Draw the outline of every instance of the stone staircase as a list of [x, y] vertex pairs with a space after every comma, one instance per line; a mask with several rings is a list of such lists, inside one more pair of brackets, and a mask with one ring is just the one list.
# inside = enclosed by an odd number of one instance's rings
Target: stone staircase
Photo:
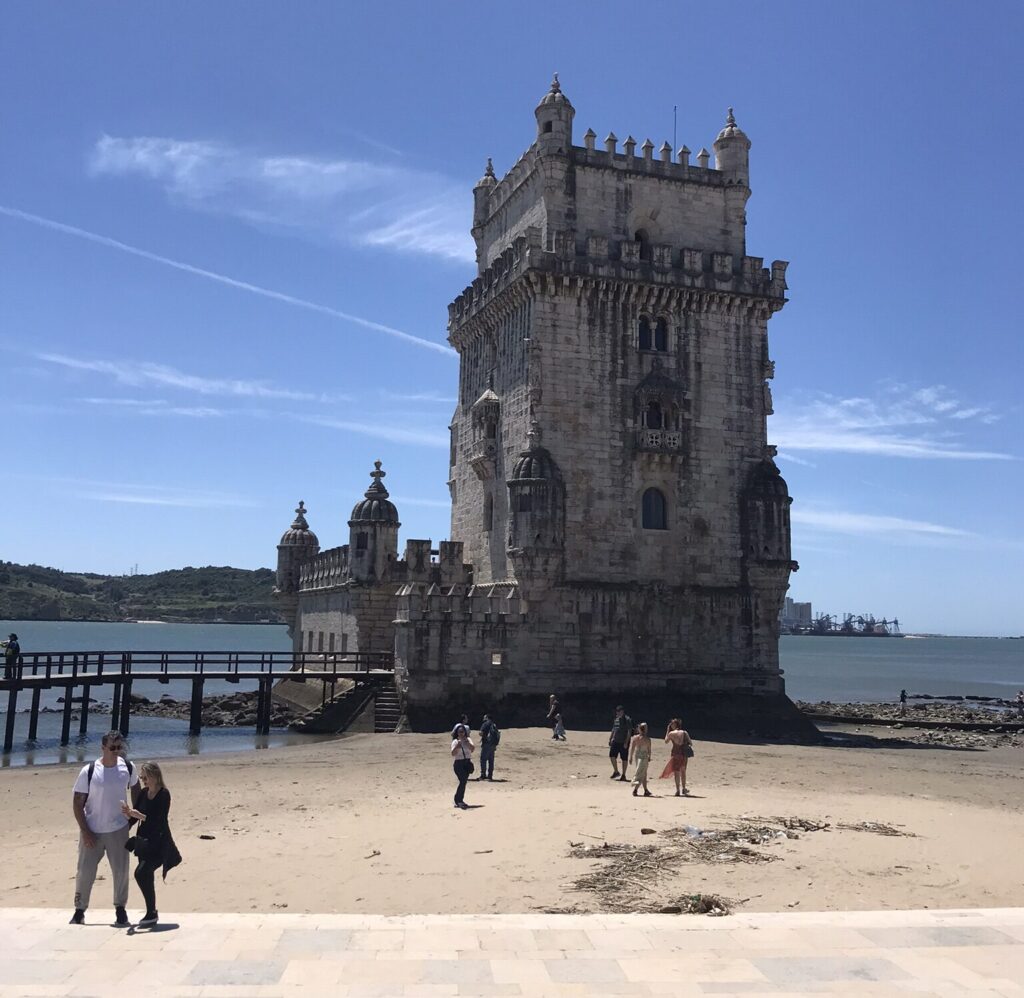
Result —
[[401, 708], [397, 690], [392, 686], [381, 687], [376, 693], [375, 704], [374, 730], [378, 733], [394, 733], [397, 729], [401, 719]]

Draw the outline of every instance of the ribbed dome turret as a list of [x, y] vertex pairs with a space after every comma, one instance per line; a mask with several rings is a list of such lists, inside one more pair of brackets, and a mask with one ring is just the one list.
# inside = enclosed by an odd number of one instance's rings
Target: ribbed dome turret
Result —
[[296, 510], [296, 516], [291, 526], [282, 536], [280, 545], [285, 546], [319, 548], [319, 542], [317, 536], [310, 530], [305, 517], [306, 510], [303, 501], [300, 501]]
[[349, 524], [351, 526], [360, 523], [385, 523], [400, 526], [396, 506], [389, 501], [389, 494], [381, 480], [386, 474], [381, 468], [382, 461], [374, 461], [375, 470], [369, 474], [374, 481], [364, 494], [364, 499], [355, 504]]
[[521, 454], [515, 463], [511, 477], [511, 481], [536, 480], [550, 480], [556, 477], [556, 467], [550, 453], [542, 447], [537, 447]]
[[557, 105], [563, 106], [572, 109], [571, 103], [562, 91], [560, 85], [557, 72], [555, 73], [549, 90], [540, 101], [538, 107]]
[[765, 459], [752, 472], [747, 492], [750, 497], [767, 498], [789, 498], [788, 487], [778, 468], [772, 460]]
[[496, 186], [497, 182], [493, 166], [492, 159], [489, 157], [486, 162], [485, 172], [476, 185], [477, 188], [483, 187], [492, 188]]
[[750, 141], [746, 134], [739, 127], [736, 122], [732, 107], [728, 108], [727, 121], [725, 126], [719, 133], [716, 139], [716, 144], [725, 140], [733, 140], [737, 139], [745, 141], [749, 149]]
[[535, 481], [552, 481], [561, 478], [560, 470], [550, 453], [540, 445], [541, 432], [538, 423], [532, 422], [528, 435], [529, 446], [519, 456], [513, 468], [510, 482]]

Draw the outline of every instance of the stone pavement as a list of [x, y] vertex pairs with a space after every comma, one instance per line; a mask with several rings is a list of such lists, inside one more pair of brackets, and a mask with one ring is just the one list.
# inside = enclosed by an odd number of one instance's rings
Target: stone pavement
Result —
[[85, 927], [68, 926], [69, 911], [46, 909], [0, 909], [0, 995], [33, 996], [280, 996], [537, 996], [671, 995], [675, 996], [842, 995], [1024, 996], [1024, 909], [747, 914], [728, 917], [572, 915], [443, 915], [409, 916], [262, 914], [165, 914], [158, 931], [118, 930], [99, 920], [113, 913], [97, 907]]

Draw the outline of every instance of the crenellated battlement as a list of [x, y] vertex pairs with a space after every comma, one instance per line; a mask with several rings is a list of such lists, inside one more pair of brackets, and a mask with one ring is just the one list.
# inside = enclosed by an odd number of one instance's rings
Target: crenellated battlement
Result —
[[[409, 539], [406, 543], [404, 557], [389, 562], [386, 578], [374, 581], [370, 584], [392, 586], [397, 582], [407, 582], [422, 585], [468, 585], [471, 578], [471, 566], [463, 563], [463, 542], [442, 541], [435, 550], [430, 540]], [[363, 584], [352, 577], [349, 544], [323, 551], [301, 567], [299, 574], [299, 588], [301, 592], [331, 589], [350, 585]]]
[[464, 623], [515, 625], [526, 622], [526, 609], [515, 583], [505, 582], [479, 586], [454, 585], [450, 587], [443, 587], [436, 584], [411, 583], [401, 586], [395, 594], [398, 600], [397, 623], [446, 621]]
[[770, 267], [765, 267], [763, 258], [722, 253], [665, 244], [644, 245], [635, 240], [612, 240], [600, 235], [581, 239], [571, 230], [549, 234], [550, 248], [543, 247], [540, 229], [532, 228], [518, 238], [449, 305], [449, 340], [456, 345], [458, 329], [495, 299], [521, 276], [531, 270], [557, 275], [658, 285], [766, 299], [778, 308], [785, 302], [787, 261], [773, 261]]

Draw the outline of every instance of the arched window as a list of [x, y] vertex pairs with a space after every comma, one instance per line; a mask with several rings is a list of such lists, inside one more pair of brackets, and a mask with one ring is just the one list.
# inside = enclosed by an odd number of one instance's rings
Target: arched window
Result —
[[641, 316], [638, 325], [638, 346], [640, 350], [650, 350], [652, 347], [652, 331], [650, 319], [645, 316]]
[[657, 488], [649, 488], [644, 492], [642, 500], [642, 527], [646, 529], [663, 530], [667, 529], [667, 507], [664, 495]]
[[660, 429], [664, 428], [664, 417], [660, 403], [653, 399], [648, 405], [646, 411], [646, 428], [651, 429]]
[[645, 229], [640, 229], [635, 232], [635, 241], [640, 244], [639, 251], [639, 256], [642, 261], [651, 261], [651, 248], [649, 235]]
[[665, 318], [659, 318], [656, 322], [654, 334], [654, 350], [661, 352], [667, 352], [668, 348], [668, 327]]

